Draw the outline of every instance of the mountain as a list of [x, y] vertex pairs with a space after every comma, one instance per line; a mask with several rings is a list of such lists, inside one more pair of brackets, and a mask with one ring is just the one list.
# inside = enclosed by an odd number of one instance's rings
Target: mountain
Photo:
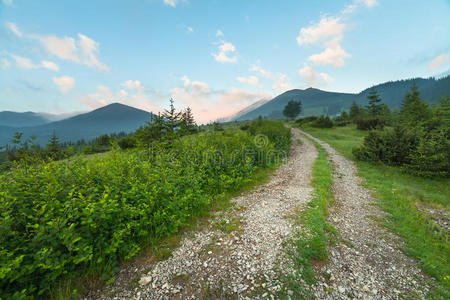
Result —
[[44, 124], [49, 122], [45, 117], [33, 112], [23, 112], [23, 113], [7, 111], [2, 111], [0, 114], [0, 126], [16, 127], [29, 126], [35, 126]]
[[255, 109], [248, 112], [232, 120], [243, 120], [254, 119], [260, 116], [272, 118], [282, 118], [283, 116], [282, 111], [286, 105], [291, 100], [301, 100], [304, 114], [309, 115], [322, 114], [327, 112], [323, 111], [323, 107], [339, 105], [340, 107], [341, 103], [351, 102], [355, 94], [329, 92], [313, 88], [309, 88], [304, 90], [298, 89], [291, 90], [279, 95], [271, 100]]
[[123, 131], [129, 133], [144, 125], [146, 121], [150, 120], [151, 113], [122, 104], [114, 103], [98, 109], [66, 119], [36, 126], [15, 128], [4, 126], [0, 128], [0, 145], [10, 143], [11, 138], [15, 131], [19, 131], [24, 133], [24, 138], [29, 138], [35, 135], [37, 143], [45, 146], [53, 132], [58, 136], [61, 142], [77, 141], [83, 139], [87, 141], [104, 134], [118, 133]]
[[271, 100], [269, 99], [261, 99], [248, 106], [241, 110], [231, 116], [223, 118], [217, 120], [217, 122], [226, 122], [234, 120], [236, 120], [241, 116], [242, 116], [251, 111], [261, 106]]
[[232, 120], [245, 120], [254, 119], [260, 116], [272, 118], [283, 118], [282, 111], [287, 103], [291, 100], [301, 100], [303, 108], [302, 116], [326, 114], [331, 115], [339, 114], [344, 109], [348, 110], [352, 103], [354, 101], [361, 105], [367, 105], [367, 97], [371, 88], [375, 89], [386, 104], [391, 108], [399, 108], [404, 97], [414, 83], [418, 86], [423, 100], [432, 103], [437, 103], [441, 97], [450, 95], [450, 75], [439, 79], [432, 78], [426, 79], [418, 78], [388, 82], [368, 88], [357, 94], [332, 92], [325, 91], [313, 88], [309, 88], [304, 90], [298, 89], [291, 90], [284, 93], [261, 105], [254, 109], [246, 109], [247, 112], [233, 118]]
[[52, 114], [48, 113], [22, 112], [2, 111], [0, 114], [0, 126], [15, 127], [26, 127], [37, 126], [49, 123], [55, 121], [59, 121], [76, 115], [81, 113]]

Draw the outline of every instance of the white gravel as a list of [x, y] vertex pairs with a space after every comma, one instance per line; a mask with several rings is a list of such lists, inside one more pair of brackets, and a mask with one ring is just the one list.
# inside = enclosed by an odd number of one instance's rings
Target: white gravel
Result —
[[309, 137], [319, 143], [327, 152], [335, 168], [333, 177], [334, 181], [333, 190], [335, 195], [336, 203], [330, 212], [329, 222], [337, 229], [344, 241], [329, 247], [329, 262], [315, 270], [319, 274], [317, 283], [313, 288], [316, 299], [346, 299], [350, 298], [373, 299], [424, 298], [429, 287], [430, 279], [425, 277], [420, 270], [415, 260], [400, 251], [403, 246], [400, 238], [375, 221], [384, 217], [384, 213], [377, 205], [369, 190], [363, 187], [357, 173], [354, 163], [341, 155], [334, 149], [327, 144], [305, 133]]
[[[180, 247], [175, 250], [169, 259], [155, 263], [134, 265], [121, 272], [127, 274], [126, 278], [140, 276], [138, 286], [132, 286], [118, 275], [116, 282], [100, 291], [91, 293], [88, 298], [96, 299], [194, 299], [210, 297], [215, 298], [266, 298], [280, 288], [274, 268], [279, 264], [284, 242], [293, 233], [293, 224], [291, 216], [295, 213], [296, 208], [308, 202], [312, 192], [310, 185], [311, 167], [318, 153], [310, 141], [301, 136], [298, 129], [293, 129], [293, 144], [288, 162], [280, 167], [271, 178], [269, 182], [258, 187], [251, 192], [232, 199], [233, 207], [224, 212], [220, 212], [212, 218], [208, 226], [194, 235], [186, 234], [182, 240]], [[227, 220], [239, 228], [227, 233], [219, 229], [222, 225], [227, 224]], [[301, 139], [302, 143], [297, 142]]]

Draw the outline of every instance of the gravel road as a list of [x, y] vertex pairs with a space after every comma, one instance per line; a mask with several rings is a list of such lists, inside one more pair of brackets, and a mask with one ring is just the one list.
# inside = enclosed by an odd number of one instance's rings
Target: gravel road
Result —
[[354, 163], [341, 155], [326, 143], [319, 140], [305, 133], [309, 137], [319, 143], [327, 152], [335, 168], [333, 177], [334, 181], [333, 187], [336, 203], [330, 212], [329, 221], [339, 232], [343, 241], [329, 248], [329, 261], [324, 265], [315, 269], [319, 276], [317, 284], [313, 287], [315, 298], [320, 299], [347, 299], [351, 298], [372, 299], [423, 299], [428, 289], [427, 284], [431, 281], [424, 276], [418, 267], [416, 261], [403, 253], [400, 248], [403, 246], [400, 238], [375, 221], [384, 217], [384, 213], [377, 205], [369, 190], [363, 187], [357, 173]]
[[89, 299], [180, 299], [219, 298], [265, 298], [279, 289], [275, 267], [283, 262], [283, 242], [289, 238], [294, 229], [292, 218], [297, 208], [309, 202], [312, 191], [310, 186], [311, 168], [317, 156], [317, 151], [312, 143], [301, 135], [299, 129], [293, 129], [292, 146], [289, 160], [274, 173], [269, 182], [258, 187], [252, 191], [232, 199], [233, 206], [224, 212], [220, 212], [213, 217], [206, 228], [193, 234], [188, 234], [182, 239], [181, 246], [175, 250], [169, 259], [155, 263], [134, 265], [121, 271], [125, 278], [140, 276], [138, 284], [134, 286], [122, 278], [120, 272], [115, 284], [89, 295]]
[[403, 242], [397, 237], [375, 221], [384, 215], [367, 189], [362, 186], [353, 163], [339, 154], [327, 144], [297, 129], [293, 129], [291, 154], [288, 162], [284, 164], [274, 173], [269, 182], [231, 200], [232, 207], [214, 214], [202, 229], [185, 233], [179, 246], [168, 259], [159, 262], [139, 260], [124, 268], [117, 274], [115, 283], [88, 295], [87, 299], [263, 299], [276, 296], [279, 289], [279, 266], [285, 266], [287, 258], [284, 243], [291, 238], [296, 229], [292, 217], [310, 201], [312, 193], [310, 182], [312, 165], [317, 156], [317, 151], [313, 144], [305, 135], [319, 143], [328, 153], [334, 168], [334, 179], [333, 190], [336, 202], [330, 210], [329, 222], [340, 232], [341, 241], [329, 247], [329, 261], [315, 267], [318, 281], [312, 288], [315, 299], [374, 299], [425, 298], [430, 280], [422, 274], [415, 261], [400, 250]]

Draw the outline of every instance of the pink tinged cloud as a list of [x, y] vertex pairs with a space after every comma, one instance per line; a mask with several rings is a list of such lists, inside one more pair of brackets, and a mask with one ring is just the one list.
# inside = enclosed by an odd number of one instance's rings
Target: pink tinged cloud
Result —
[[319, 73], [315, 71], [315, 70], [308, 66], [305, 66], [299, 70], [299, 74], [301, 77], [305, 82], [307, 87], [321, 87], [325, 86], [333, 80], [334, 79], [327, 74], [325, 73]]
[[428, 67], [428, 71], [434, 71], [439, 68], [448, 64], [450, 64], [450, 53], [444, 53], [435, 57], [430, 63]]
[[59, 88], [62, 93], [66, 93], [71, 90], [74, 86], [75, 85], [75, 81], [74, 78], [66, 75], [59, 77], [53, 77], [53, 81]]
[[194, 114], [196, 121], [201, 124], [207, 123], [212, 121], [232, 115], [249, 105], [259, 100], [263, 99], [271, 98], [271, 95], [266, 93], [256, 93], [234, 88], [228, 91], [216, 91], [211, 89], [206, 83], [198, 81], [191, 81], [186, 75], [181, 78], [183, 85], [172, 89], [171, 94], [176, 104], [180, 103], [182, 107], [190, 107]]

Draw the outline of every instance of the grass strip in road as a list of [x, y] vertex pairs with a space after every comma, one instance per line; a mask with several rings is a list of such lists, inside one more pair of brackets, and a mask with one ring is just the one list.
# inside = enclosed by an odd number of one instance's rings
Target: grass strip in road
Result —
[[289, 295], [295, 299], [308, 298], [312, 296], [306, 286], [316, 283], [313, 267], [314, 263], [327, 260], [327, 246], [334, 241], [338, 233], [334, 227], [327, 222], [328, 212], [328, 208], [334, 201], [334, 196], [331, 187], [333, 183], [332, 172], [332, 167], [328, 160], [326, 151], [318, 144], [314, 142], [315, 146], [318, 151], [318, 156], [313, 165], [311, 185], [314, 189], [312, 200], [308, 203], [306, 209], [298, 218], [300, 225], [300, 229], [293, 240], [293, 246], [289, 254], [294, 271], [293, 273], [287, 275], [282, 294]]
[[[450, 181], [446, 179], [417, 177], [407, 174], [397, 167], [393, 167], [380, 164], [372, 164], [365, 162], [356, 161], [359, 176], [363, 178], [367, 187], [374, 191], [380, 207], [388, 213], [387, 217], [381, 221], [384, 225], [404, 239], [405, 245], [404, 252], [416, 259], [423, 271], [437, 280], [439, 286], [430, 293], [429, 297], [435, 299], [450, 299], [450, 247], [448, 230], [441, 228], [419, 208], [424, 207], [447, 211], [450, 207], [450, 193], [448, 188]], [[347, 158], [354, 160], [351, 149], [361, 144], [366, 133], [351, 126], [326, 129], [304, 128], [305, 131], [328, 143]]]

